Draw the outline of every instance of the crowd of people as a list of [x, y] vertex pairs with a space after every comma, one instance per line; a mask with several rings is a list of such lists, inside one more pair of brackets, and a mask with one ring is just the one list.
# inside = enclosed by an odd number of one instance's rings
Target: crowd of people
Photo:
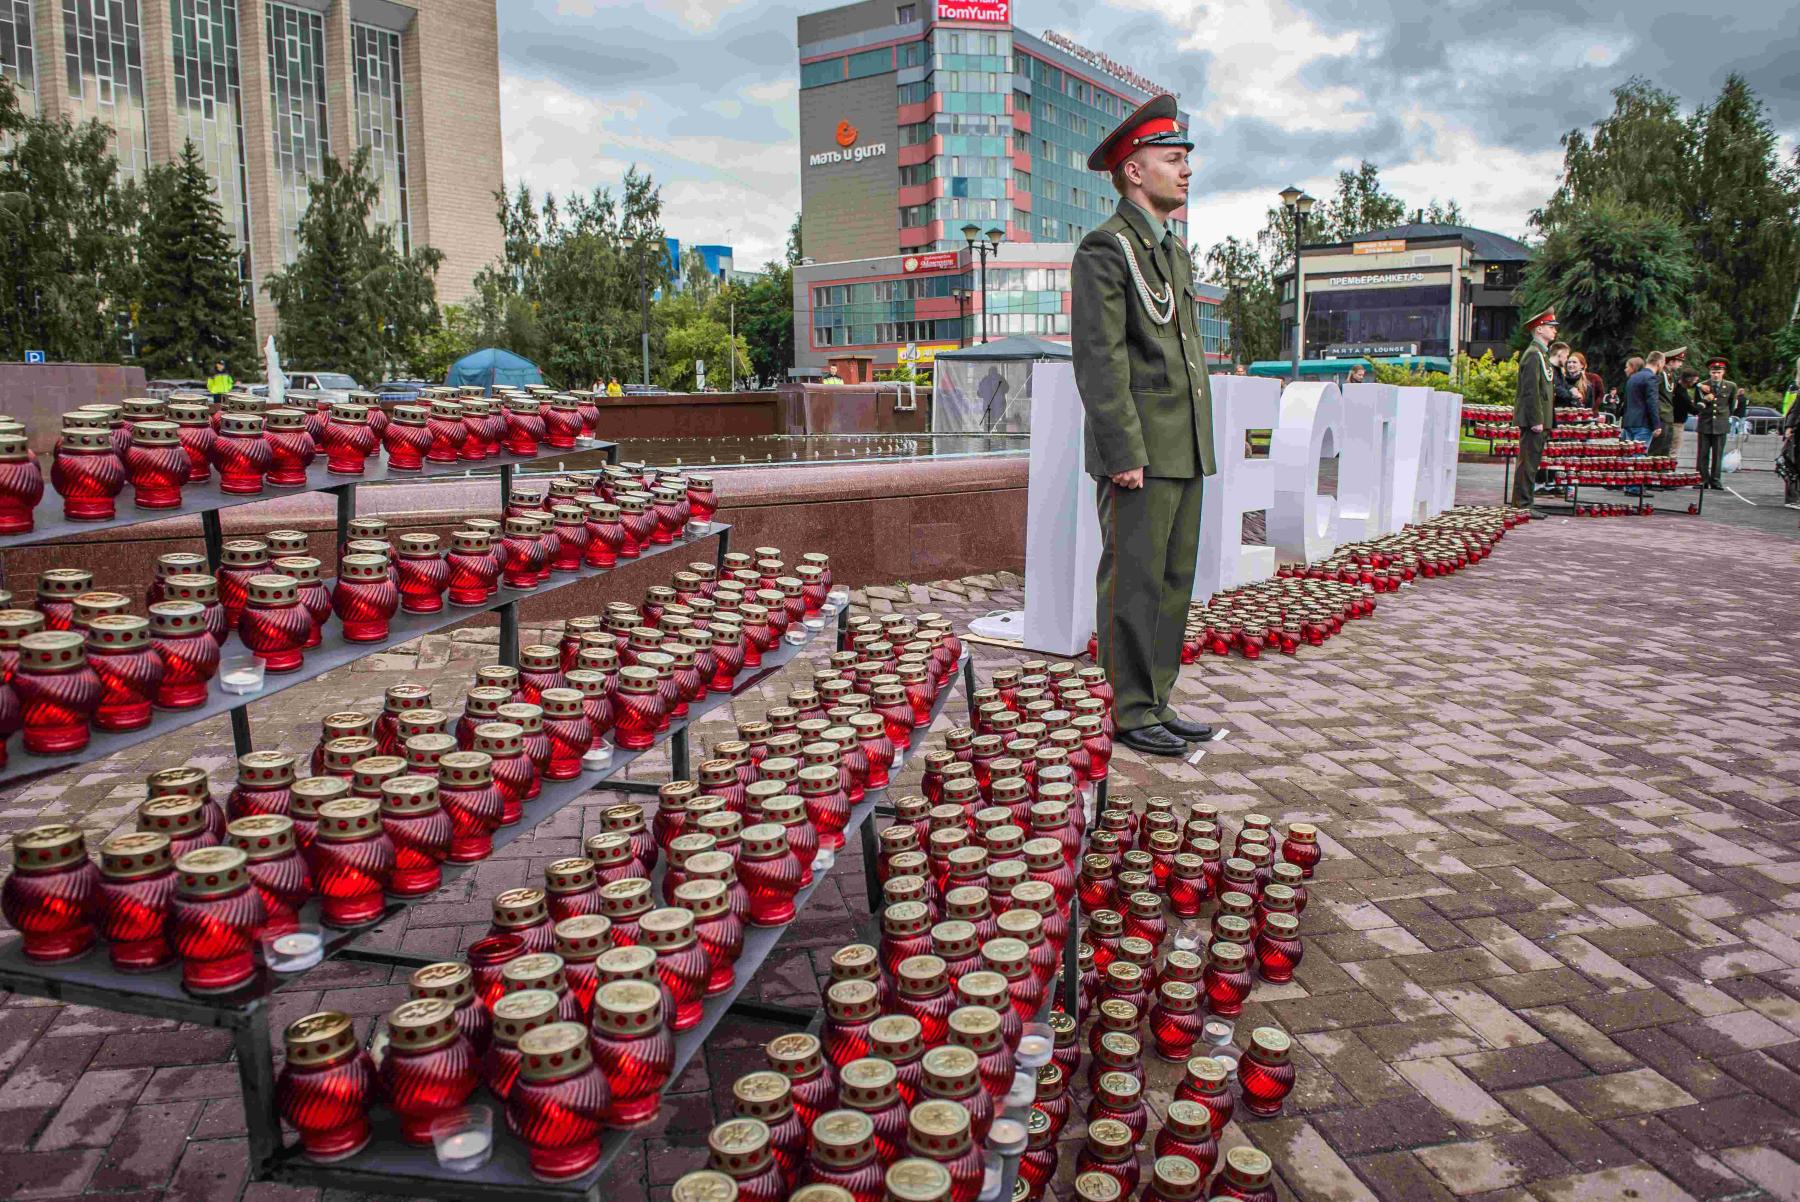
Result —
[[[1745, 418], [1750, 393], [1728, 377], [1729, 360], [1720, 354], [1707, 359], [1705, 373], [1686, 365], [1688, 347], [1633, 356], [1626, 362], [1624, 387], [1609, 390], [1581, 353], [1558, 339], [1555, 313], [1547, 309], [1526, 323], [1533, 340], [1522, 357], [1515, 403], [1515, 420], [1521, 432], [1519, 471], [1512, 488], [1511, 503], [1543, 516], [1534, 506], [1542, 454], [1559, 409], [1589, 409], [1615, 417], [1625, 439], [1642, 443], [1650, 456], [1680, 457], [1686, 421], [1695, 419], [1695, 466], [1702, 489], [1722, 489], [1726, 444], [1735, 420]], [[1800, 438], [1794, 433], [1800, 420], [1800, 406], [1790, 406], [1784, 416], [1781, 461], [1791, 503], [1800, 489]]]

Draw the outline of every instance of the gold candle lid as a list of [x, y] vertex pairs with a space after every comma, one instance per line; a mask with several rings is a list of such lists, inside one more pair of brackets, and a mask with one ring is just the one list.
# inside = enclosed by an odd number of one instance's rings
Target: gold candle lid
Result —
[[518, 887], [503, 891], [494, 898], [493, 905], [494, 925], [503, 929], [513, 929], [534, 926], [547, 918], [546, 896], [540, 888]]
[[357, 796], [348, 796], [318, 805], [315, 838], [326, 841], [354, 841], [381, 833], [380, 814], [380, 803], [373, 798]]
[[317, 1066], [335, 1060], [356, 1045], [356, 1036], [352, 1019], [342, 1012], [326, 1010], [309, 1014], [294, 1021], [284, 1030], [283, 1039], [287, 1062], [302, 1067]]
[[[100, 847], [100, 869], [103, 876], [113, 880], [129, 880], [160, 873], [169, 869], [172, 863], [169, 838], [159, 832], [135, 831], [113, 836], [105, 841]], [[18, 859], [18, 846], [15, 840], [15, 862], [25, 866]]]
[[184, 854], [176, 861], [177, 891], [181, 897], [200, 898], [230, 894], [249, 885], [248, 858], [243, 851], [235, 847], [221, 845], [197, 849]]
[[830, 1167], [845, 1168], [853, 1167], [872, 1154], [874, 1129], [871, 1119], [863, 1112], [839, 1108], [817, 1117], [810, 1130], [813, 1155], [819, 1163]]
[[251, 862], [256, 862], [280, 858], [292, 852], [296, 844], [293, 819], [285, 815], [269, 813], [248, 816], [231, 822], [226, 829], [228, 845], [243, 851]]
[[739, 1077], [732, 1087], [735, 1112], [742, 1117], [755, 1118], [766, 1122], [781, 1119], [792, 1109], [792, 1083], [787, 1076], [772, 1070], [757, 1070]]
[[896, 1202], [941, 1202], [948, 1197], [951, 1189], [951, 1177], [945, 1166], [937, 1161], [920, 1157], [909, 1157], [897, 1161], [887, 1169], [885, 1181], [888, 1196]]
[[171, 835], [200, 829], [204, 824], [201, 799], [188, 795], [163, 795], [149, 798], [137, 806], [138, 826], [140, 830], [161, 832]]
[[501, 973], [504, 988], [507, 992], [542, 989], [561, 995], [567, 987], [563, 971], [564, 965], [562, 958], [554, 953], [544, 952], [516, 957], [503, 965]]
[[452, 1043], [461, 1033], [454, 1018], [455, 1005], [444, 997], [414, 998], [397, 1006], [388, 1014], [389, 1041], [394, 1050], [422, 1051]]
[[595, 914], [575, 915], [555, 924], [553, 934], [556, 951], [566, 961], [592, 961], [611, 947], [611, 920], [603, 915]]
[[522, 1057], [521, 1074], [523, 1079], [533, 1081], [553, 1080], [586, 1069], [592, 1062], [588, 1041], [588, 1031], [576, 1022], [557, 1022], [535, 1028], [520, 1036], [516, 1045]]
[[935, 1158], [960, 1153], [968, 1144], [971, 1137], [970, 1114], [964, 1106], [956, 1102], [938, 1099], [927, 1099], [914, 1104], [908, 1116], [908, 1144], [913, 1151]]
[[319, 807], [328, 802], [341, 799], [348, 796], [351, 786], [349, 781], [337, 776], [316, 776], [296, 780], [290, 787], [290, 812], [296, 816], [316, 819]]
[[16, 834], [13, 841], [15, 866], [22, 870], [34, 872], [57, 868], [86, 859], [85, 839], [81, 829], [70, 824], [52, 823], [29, 828]]
[[457, 1005], [474, 998], [472, 969], [466, 963], [447, 961], [421, 967], [412, 974], [409, 980], [409, 991], [412, 998], [442, 998]]
[[760, 1119], [736, 1118], [716, 1125], [708, 1135], [708, 1145], [713, 1166], [723, 1172], [736, 1177], [746, 1176], [759, 1170], [767, 1163], [770, 1153], [770, 1131]]
[[503, 994], [491, 1007], [493, 1018], [493, 1039], [504, 1046], [514, 1046], [522, 1035], [553, 1020], [559, 1007], [558, 995], [547, 990], [521, 990]]
[[656, 1031], [661, 1026], [662, 992], [658, 986], [639, 980], [620, 980], [601, 985], [595, 996], [592, 1011], [592, 1022], [596, 1030], [619, 1036], [642, 1036]]
[[1074, 1183], [1075, 1196], [1078, 1202], [1119, 1202], [1122, 1196], [1122, 1187], [1118, 1179], [1108, 1173], [1097, 1171], [1090, 1171], [1077, 1176]]
[[685, 1174], [675, 1182], [671, 1189], [671, 1202], [736, 1202], [738, 1192], [736, 1182], [726, 1174], [712, 1170], [699, 1170]]

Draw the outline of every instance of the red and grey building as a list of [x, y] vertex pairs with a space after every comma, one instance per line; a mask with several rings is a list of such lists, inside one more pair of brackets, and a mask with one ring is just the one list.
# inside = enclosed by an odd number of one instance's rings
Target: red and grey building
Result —
[[[1038, 38], [1014, 26], [1012, 0], [866, 0], [798, 18], [802, 264], [794, 271], [797, 376], [815, 377], [834, 364], [846, 380], [858, 381], [910, 359], [926, 365], [937, 351], [973, 342], [988, 338], [1025, 334], [1066, 341], [1069, 333], [1068, 271], [1076, 243], [1117, 207], [1109, 178], [1084, 167], [1089, 152], [1121, 119], [1162, 88], [1120, 64], [1050, 32]], [[1219, 313], [1224, 291], [1202, 286], [1199, 313], [1209, 359], [1224, 361], [1229, 335]], [[978, 260], [962, 231], [1004, 231], [998, 251], [987, 256], [985, 297]], [[1184, 209], [1172, 219], [1176, 232], [1186, 237]]]

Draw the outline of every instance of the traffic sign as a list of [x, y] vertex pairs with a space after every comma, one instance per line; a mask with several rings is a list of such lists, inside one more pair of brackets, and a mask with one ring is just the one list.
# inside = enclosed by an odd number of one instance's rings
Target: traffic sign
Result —
[[25, 353], [25, 362], [28, 364], [43, 364], [47, 363], [47, 354], [42, 350], [27, 350]]

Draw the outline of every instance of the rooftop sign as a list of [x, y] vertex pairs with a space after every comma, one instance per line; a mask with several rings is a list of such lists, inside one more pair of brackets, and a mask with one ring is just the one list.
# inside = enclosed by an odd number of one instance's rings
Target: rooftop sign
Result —
[[1177, 95], [1173, 90], [1156, 83], [1117, 62], [1106, 55], [1088, 48], [1052, 30], [1044, 32], [1044, 40], [1076, 58], [1140, 90], [1154, 95], [1166, 93]]
[[1009, 24], [1011, 17], [1011, 0], [936, 0], [936, 20], [1001, 25]]

